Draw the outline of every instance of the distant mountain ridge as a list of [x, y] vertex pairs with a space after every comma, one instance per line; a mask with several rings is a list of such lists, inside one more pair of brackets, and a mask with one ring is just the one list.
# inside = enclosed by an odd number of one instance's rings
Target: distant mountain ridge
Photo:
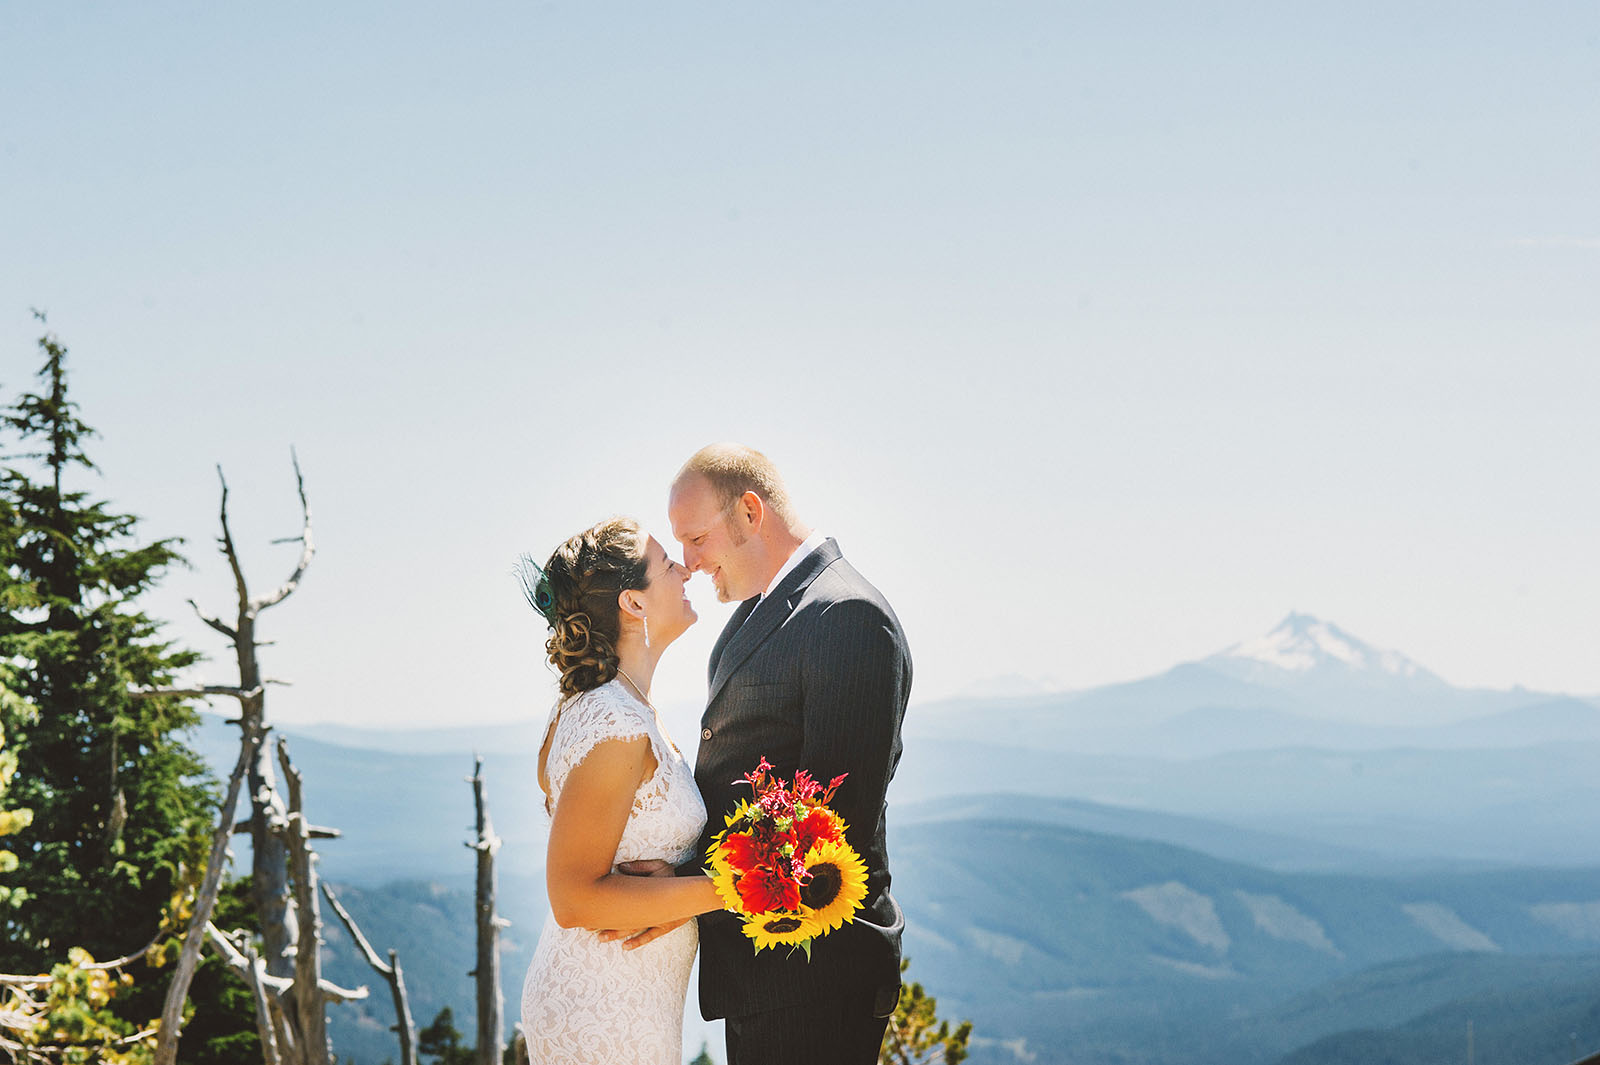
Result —
[[[1143, 1061], [1149, 1065], [1265, 1065], [1306, 1043], [1350, 1028], [1394, 1025], [1484, 989], [1522, 986], [1539, 967], [1516, 959], [1538, 956], [1571, 958], [1545, 967], [1575, 980], [1588, 972], [1600, 992], [1600, 869], [1532, 870], [1383, 877], [1276, 873], [1166, 844], [1100, 834], [1035, 820], [1037, 809], [1019, 802], [1014, 816], [956, 817], [907, 825], [895, 834], [896, 893], [907, 913], [906, 951], [919, 978], [939, 991], [941, 1012], [973, 1018], [984, 1041], [974, 1063]], [[1406, 975], [1415, 985], [1360, 978], [1363, 972], [1431, 956], [1440, 960]], [[1481, 966], [1484, 955], [1505, 961]]]
[[[1200, 757], [1232, 751], [1292, 747], [1362, 750], [1401, 747], [1441, 749], [1600, 741], [1600, 697], [1534, 691], [1455, 688], [1399, 651], [1377, 648], [1324, 619], [1295, 611], [1266, 633], [1149, 677], [1078, 691], [1017, 693], [1034, 682], [998, 681], [996, 691], [911, 704], [905, 726], [908, 737], [955, 738], [1075, 752]], [[543, 719], [506, 724], [420, 729], [387, 729], [326, 724], [289, 725], [285, 730], [326, 744], [399, 754], [485, 751], [532, 754], [542, 738]], [[699, 719], [696, 707], [677, 704], [666, 711], [680, 730]]]
[[1081, 691], [1014, 697], [970, 697], [914, 706], [906, 719], [906, 734], [925, 738], [966, 739], [1077, 752], [1198, 757], [1233, 751], [1291, 747], [1361, 750], [1411, 746], [1445, 749], [1479, 746], [1507, 747], [1546, 742], [1590, 742], [1600, 738], [1600, 699], [1516, 689], [1457, 689], [1397, 651], [1375, 648], [1331, 623], [1294, 612], [1266, 634], [1151, 677]]
[[[907, 914], [906, 950], [914, 977], [939, 996], [942, 1016], [973, 1019], [979, 1034], [972, 1065], [1142, 1062], [1146, 1065], [1269, 1065], [1288, 1053], [1356, 1029], [1402, 1029], [1456, 1003], [1541, 986], [1600, 987], [1600, 869], [1491, 871], [1383, 877], [1275, 872], [1174, 845], [1072, 828], [1053, 819], [1075, 816], [1068, 804], [1029, 803], [1023, 796], [990, 796], [913, 810], [894, 832], [895, 890]], [[340, 892], [379, 948], [398, 947], [421, 1021], [445, 1004], [470, 1017], [471, 887], [463, 874], [450, 885], [410, 882]], [[539, 879], [503, 879], [508, 1004], [514, 996], [544, 914]], [[376, 1065], [394, 1052], [388, 1001], [382, 996], [333, 1011], [336, 1046], [358, 1065]], [[328, 973], [344, 983], [371, 983], [371, 975], [339, 928], [328, 933]], [[1486, 1040], [1496, 1034], [1487, 1012], [1478, 1014]]]

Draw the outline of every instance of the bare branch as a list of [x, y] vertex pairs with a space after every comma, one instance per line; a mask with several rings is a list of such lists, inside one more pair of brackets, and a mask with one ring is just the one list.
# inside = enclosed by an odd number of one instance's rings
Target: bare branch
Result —
[[228, 489], [221, 465], [218, 463], [217, 470], [221, 484], [220, 520], [222, 531], [220, 541], [222, 549], [228, 560], [234, 576], [241, 614], [246, 613], [249, 603], [248, 588], [232, 538], [228, 523], [227, 506]]
[[392, 973], [392, 969], [384, 964], [345, 908], [341, 904], [332, 888], [325, 882], [320, 882], [320, 887], [324, 896], [351, 935], [370, 966], [387, 979]]
[[229, 781], [226, 796], [221, 805], [205, 875], [194, 904], [194, 912], [185, 935], [178, 962], [164, 1001], [153, 1065], [173, 1065], [176, 1059], [184, 1006], [220, 887], [222, 872], [227, 860], [227, 844], [231, 835], [243, 780], [248, 767], [264, 737], [258, 728], [250, 733], [241, 748]]
[[344, 908], [329, 885], [324, 882], [319, 885], [325, 897], [349, 932], [371, 967], [389, 983], [394, 1003], [397, 1021], [395, 1027], [400, 1039], [402, 1065], [417, 1065], [415, 1024], [410, 1010], [403, 978], [396, 951], [389, 950], [389, 964], [383, 963], [353, 919]]
[[320, 979], [317, 985], [324, 999], [333, 1002], [363, 1001], [370, 996], [369, 988], [362, 986], [352, 989], [337, 985], [326, 979]]
[[[225, 962], [248, 979], [251, 959], [259, 959], [248, 939], [248, 934], [242, 931], [235, 933], [243, 942], [237, 944], [233, 937], [217, 928], [213, 922], [207, 922], [206, 929], [207, 938]], [[260, 984], [275, 995], [287, 992], [292, 986], [293, 980], [268, 974], [263, 970], [260, 975]]]
[[[152, 940], [139, 950], [123, 957], [104, 962], [95, 962], [82, 967], [86, 971], [104, 971], [120, 968], [142, 958], [164, 937], [164, 933], [159, 933]], [[19, 988], [40, 987], [49, 985], [53, 979], [49, 973], [20, 975], [14, 974], [0, 974], [0, 986]]]
[[298, 814], [302, 812], [303, 776], [292, 764], [286, 738], [280, 735], [277, 740], [276, 751], [279, 764], [284, 774], [288, 790], [288, 810], [291, 815]]
[[250, 613], [255, 614], [284, 600], [296, 589], [315, 553], [311, 514], [305, 491], [303, 477], [295, 451], [291, 447], [291, 455], [297, 481], [297, 487], [303, 510], [303, 526], [301, 536], [278, 542], [293, 542], [298, 539], [303, 549], [296, 569], [287, 581], [275, 591], [250, 603]]
[[236, 686], [206, 685], [201, 687], [183, 688], [162, 688], [150, 687], [129, 689], [128, 694], [135, 698], [179, 697], [184, 698], [203, 698], [215, 696], [225, 696], [235, 698], [242, 702], [259, 696], [263, 691], [260, 686], [247, 690]]
[[267, 988], [277, 981], [286, 987], [292, 982], [270, 976], [266, 971], [265, 961], [256, 953], [246, 933], [240, 933], [242, 944], [236, 944], [212, 923], [208, 921], [205, 928], [208, 939], [227, 964], [242, 975], [251, 988], [256, 1022], [263, 1053], [263, 1065], [282, 1065], [281, 1047], [286, 1043], [287, 1033], [282, 1022], [282, 1011], [275, 997], [283, 988], [276, 989], [270, 999]]
[[215, 618], [209, 616], [203, 613], [194, 599], [188, 599], [188, 603], [202, 622], [232, 640], [237, 640], [238, 632], [232, 627]]

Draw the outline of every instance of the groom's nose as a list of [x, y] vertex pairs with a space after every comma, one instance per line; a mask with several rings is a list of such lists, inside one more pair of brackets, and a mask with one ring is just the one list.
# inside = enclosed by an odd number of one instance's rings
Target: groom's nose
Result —
[[691, 573], [699, 571], [700, 565], [700, 553], [692, 544], [684, 544], [684, 565]]

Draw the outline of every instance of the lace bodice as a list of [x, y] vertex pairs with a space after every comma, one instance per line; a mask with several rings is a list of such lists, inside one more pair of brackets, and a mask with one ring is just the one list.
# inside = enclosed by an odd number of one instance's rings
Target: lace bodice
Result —
[[686, 761], [660, 728], [653, 711], [634, 697], [618, 679], [558, 704], [550, 713], [555, 729], [550, 741], [545, 770], [550, 789], [549, 806], [553, 811], [568, 776], [600, 742], [648, 737], [658, 767], [635, 793], [633, 807], [614, 858], [614, 864], [648, 858], [662, 858], [676, 865], [688, 860], [705, 822], [705, 810]]
[[[533, 1065], [611, 1065], [622, 1062], [650, 1065], [681, 1065], [681, 1025], [686, 987], [698, 940], [697, 925], [693, 920], [642, 948], [625, 952], [619, 942], [600, 943], [592, 930], [560, 928], [551, 918], [544, 927], [523, 988], [521, 1017]], [[614, 864], [655, 857], [679, 865], [691, 859], [707, 816], [689, 765], [659, 727], [653, 711], [631, 694], [621, 681], [613, 681], [553, 707], [544, 772], [550, 789], [549, 809], [555, 809], [570, 773], [603, 741], [648, 737], [658, 767], [639, 787], [614, 857]]]

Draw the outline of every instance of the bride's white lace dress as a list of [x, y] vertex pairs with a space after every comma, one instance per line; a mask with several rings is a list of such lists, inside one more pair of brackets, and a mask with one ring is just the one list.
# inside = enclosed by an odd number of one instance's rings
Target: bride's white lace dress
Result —
[[[698, 943], [697, 923], [693, 920], [646, 946], [627, 952], [619, 942], [601, 943], [591, 930], [561, 928], [551, 917], [544, 925], [522, 992], [521, 1019], [532, 1065], [682, 1065], [681, 1030], [686, 988]], [[651, 709], [634, 698], [620, 681], [612, 681], [561, 704], [545, 763], [553, 810], [569, 774], [601, 741], [648, 737], [658, 768], [639, 788], [612, 864], [652, 858], [679, 864], [691, 859], [707, 816], [688, 763], [663, 733]]]

